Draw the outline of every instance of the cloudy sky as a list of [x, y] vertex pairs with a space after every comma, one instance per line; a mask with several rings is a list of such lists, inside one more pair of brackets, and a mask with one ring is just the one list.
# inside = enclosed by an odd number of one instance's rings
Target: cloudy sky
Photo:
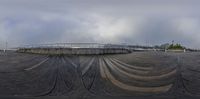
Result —
[[0, 48], [5, 48], [5, 42], [8, 42], [9, 47], [14, 47], [29, 44], [54, 43], [67, 42], [84, 42], [107, 43], [120, 43], [150, 45], [160, 44], [170, 42], [173, 40], [191, 48], [200, 48], [200, 0], [0, 0]]

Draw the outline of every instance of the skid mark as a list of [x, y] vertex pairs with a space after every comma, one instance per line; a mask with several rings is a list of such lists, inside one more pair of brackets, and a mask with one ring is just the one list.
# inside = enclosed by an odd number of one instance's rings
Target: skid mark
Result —
[[45, 59], [39, 63], [29, 68], [23, 69], [27, 71], [28, 71], [38, 67], [48, 60], [50, 58], [47, 58]]

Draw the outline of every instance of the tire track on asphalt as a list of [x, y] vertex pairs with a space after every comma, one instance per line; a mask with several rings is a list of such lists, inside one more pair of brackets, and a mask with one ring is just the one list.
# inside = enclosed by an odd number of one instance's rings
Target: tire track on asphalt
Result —
[[[33, 96], [36, 97], [47, 96], [53, 93], [53, 92], [56, 87], [58, 80], [58, 68], [57, 67], [55, 68], [55, 66], [54, 67], [54, 68], [52, 67], [51, 67], [53, 71], [52, 73], [51, 71], [51, 76], [54, 76], [51, 78], [53, 78], [52, 82], [53, 80], [53, 84], [50, 88], [50, 89], [45, 92], [42, 93], [38, 95]], [[53, 66], [54, 65], [58, 64], [57, 63], [57, 61], [55, 61], [57, 59], [54, 59], [54, 60]]]
[[119, 60], [114, 58], [109, 58], [116, 63], [120, 64], [127, 67], [128, 69], [132, 69], [146, 71], [144, 70], [148, 71], [153, 69], [153, 67], [144, 67], [132, 65], [125, 63]]
[[[60, 68], [61, 70], [60, 69], [62, 81], [64, 81], [65, 85], [68, 89], [67, 88], [68, 93], [73, 90], [73, 82], [75, 82], [71, 79], [72, 80], [68, 80], [68, 79], [66, 81], [65, 77], [65, 73], [69, 73], [67, 72], [69, 71], [65, 71], [63, 70], [68, 70], [69, 68], [69, 65], [66, 64], [68, 64], [65, 59], [64, 57], [60, 58], [62, 59], [62, 65], [61, 66], [63, 67]], [[69, 75], [72, 77], [70, 78], [74, 78], [73, 75]], [[66, 68], [67, 66], [68, 68]], [[70, 74], [66, 74], [68, 75]], [[68, 77], [70, 76], [66, 77], [68, 78]]]
[[[103, 58], [101, 55], [99, 58], [99, 67], [100, 73], [100, 77], [107, 81], [109, 81], [109, 80], [104, 70], [104, 67], [102, 66], [105, 66], [105, 61], [104, 63]], [[103, 93], [109, 96], [113, 96], [107, 89], [106, 83], [105, 82], [105, 87], [103, 89]]]
[[102, 75], [102, 76], [108, 79], [116, 86], [117, 86], [122, 89], [132, 91], [138, 92], [149, 93], [161, 93], [166, 92], [171, 88], [173, 84], [165, 85], [166, 86], [154, 87], [143, 87], [131, 86], [123, 83], [119, 81], [113, 76], [112, 75], [108, 69], [106, 65], [102, 65], [101, 72], [101, 73], [105, 73], [103, 74]]
[[64, 57], [64, 59], [68, 61], [70, 64], [76, 68], [79, 66], [72, 61], [72, 60], [67, 57]]
[[129, 68], [126, 67], [126, 65], [122, 65], [118, 63], [115, 61], [113, 61], [113, 60], [108, 58], [110, 62], [112, 62], [112, 64], [116, 66], [116, 68], [120, 69], [121, 70], [122, 70], [133, 73], [137, 74], [146, 75], [151, 71], [149, 70], [141, 70]]
[[172, 76], [176, 74], [176, 69], [175, 69], [172, 71], [168, 72], [168, 73], [156, 76], [142, 76], [128, 73], [128, 72], [122, 70], [116, 66], [111, 63], [107, 58], [104, 58], [105, 62], [106, 62], [108, 67], [109, 67], [113, 70], [118, 71], [118, 74], [120, 72], [122, 74], [127, 76], [136, 80], [145, 81], [149, 81], [162, 79], [162, 80], [170, 76]]
[[92, 64], [94, 64], [95, 57], [93, 57], [89, 63], [84, 66], [84, 67], [81, 71], [82, 75], [84, 76], [87, 71], [91, 68]]
[[[97, 68], [96, 65], [97, 67], [96, 61], [97, 63], [97, 58], [93, 57], [91, 61], [90, 61], [88, 65], [90, 65], [87, 67], [89, 67], [85, 73], [81, 75], [83, 76], [81, 78], [84, 86], [90, 93], [91, 91], [90, 90], [94, 84], [95, 79], [96, 79], [97, 72]], [[92, 81], [90, 82], [89, 83], [87, 86], [84, 80], [84, 77], [86, 77], [90, 80], [89, 81]], [[87, 72], [88, 75], [86, 75]], [[92, 94], [94, 94], [93, 91]]]
[[42, 61], [37, 64], [34, 65], [28, 68], [27, 68], [23, 70], [28, 71], [36, 68], [40, 66], [48, 60], [49, 60], [49, 57], [46, 58]]
[[[184, 62], [180, 61], [180, 57], [178, 55], [177, 60], [178, 63], [177, 70], [176, 80], [171, 90], [169, 91], [177, 97], [181, 96], [179, 95], [184, 95], [193, 96], [200, 97], [200, 93], [196, 93], [196, 89], [194, 93], [194, 88], [198, 88], [199, 87], [194, 87], [194, 86], [191, 88], [187, 88], [191, 85], [186, 85], [186, 83], [190, 83], [191, 84], [195, 83], [195, 82], [188, 79], [184, 77], [182, 73], [186, 71], [182, 71], [185, 69], [181, 66], [185, 66], [182, 64]], [[195, 70], [188, 67], [186, 67], [186, 70], [191, 73], [191, 72], [198, 73], [198, 70]], [[192, 88], [193, 92], [191, 90]], [[191, 78], [193, 78], [192, 76]]]
[[[189, 80], [186, 78], [184, 78], [181, 72], [181, 70], [179, 74], [180, 78], [180, 82], [181, 82], [183, 87], [186, 91], [187, 93], [191, 95], [200, 96], [200, 89], [197, 88], [199, 88], [199, 84], [198, 86], [199, 82], [198, 84], [193, 81]], [[199, 70], [196, 70], [189, 68], [186, 69], [191, 72], [200, 73]], [[194, 85], [193, 87], [192, 88], [188, 88], [191, 86]], [[187, 83], [191, 85], [187, 85], [184, 83]], [[195, 86], [194, 84], [195, 84], [197, 85]], [[195, 79], [198, 80], [200, 79]]]
[[[108, 58], [111, 63], [118, 68], [129, 73], [131, 73], [139, 75], [146, 75], [150, 76], [150, 74], [153, 69], [152, 67], [152, 70], [148, 70], [136, 69], [131, 69], [126, 67], [128, 66], [120, 64], [115, 61], [114, 62], [112, 58]], [[159, 75], [162, 75], [170, 72], [176, 69], [176, 68], [174, 65], [173, 68], [170, 64], [169, 68], [165, 68], [164, 72], [163, 70], [159, 71]], [[152, 74], [151, 76], [153, 76]]]
[[69, 76], [67, 76], [67, 81], [65, 78], [66, 75], [69, 75], [68, 71], [66, 72], [65, 72], [68, 68], [69, 70], [69, 66], [67, 69], [66, 66], [65, 61], [63, 56], [59, 56], [61, 57], [57, 57], [55, 61], [56, 61], [56, 78], [55, 83], [51, 90], [48, 90], [50, 91], [46, 94], [44, 95], [53, 96], [60, 96], [69, 95], [69, 94], [72, 90], [73, 86], [72, 85], [73, 81], [71, 84], [70, 81], [72, 79], [68, 79], [71, 77]]

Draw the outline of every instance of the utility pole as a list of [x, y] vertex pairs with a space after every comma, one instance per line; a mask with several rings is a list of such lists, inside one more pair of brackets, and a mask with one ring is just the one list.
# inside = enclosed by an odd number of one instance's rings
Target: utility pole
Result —
[[4, 52], [8, 51], [7, 50], [7, 44], [8, 44], [6, 40], [5, 45]]
[[6, 52], [7, 50], [8, 44], [6, 40]]

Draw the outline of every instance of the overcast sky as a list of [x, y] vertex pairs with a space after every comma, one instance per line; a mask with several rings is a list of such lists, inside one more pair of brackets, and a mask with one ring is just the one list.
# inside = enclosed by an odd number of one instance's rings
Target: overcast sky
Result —
[[169, 42], [169, 43], [173, 40], [184, 45], [188, 47], [195, 48], [200, 48], [200, 0], [97, 0], [29, 0], [0, 0], [0, 47], [3, 48], [5, 47], [5, 42], [8, 42], [9, 47], [14, 47], [29, 44], [54, 43], [65, 42], [84, 42], [107, 43], [123, 43], [134, 44], [153, 45], [165, 43]]

